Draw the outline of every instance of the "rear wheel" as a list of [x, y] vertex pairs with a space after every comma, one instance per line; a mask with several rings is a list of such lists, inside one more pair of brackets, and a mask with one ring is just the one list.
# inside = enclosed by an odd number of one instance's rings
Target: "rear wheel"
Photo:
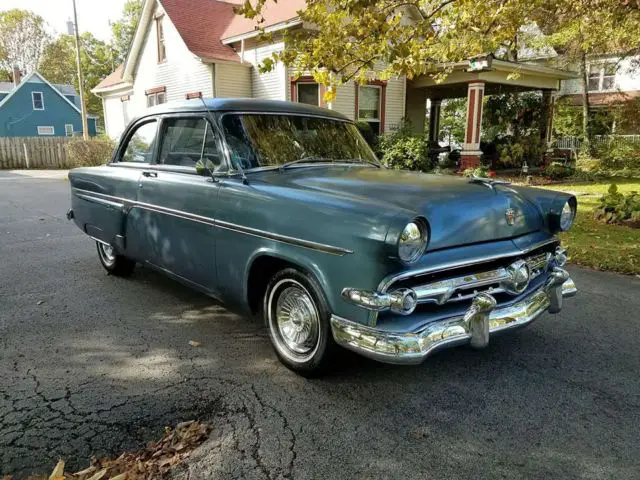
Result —
[[135, 266], [135, 262], [128, 258], [117, 254], [112, 246], [100, 242], [96, 242], [99, 259], [104, 268], [111, 274], [118, 276], [126, 277], [131, 275]]
[[285, 366], [304, 376], [312, 376], [323, 372], [330, 362], [335, 345], [331, 333], [329, 308], [319, 285], [313, 277], [292, 268], [287, 268], [277, 273], [270, 281], [265, 292], [263, 309], [271, 340], [277, 355]]

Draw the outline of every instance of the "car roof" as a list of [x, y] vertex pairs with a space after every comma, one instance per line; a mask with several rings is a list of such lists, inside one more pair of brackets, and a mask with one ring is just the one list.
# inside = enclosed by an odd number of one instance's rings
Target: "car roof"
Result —
[[222, 112], [281, 113], [328, 117], [340, 120], [349, 120], [346, 116], [336, 111], [305, 104], [291, 102], [271, 100], [264, 100], [249, 98], [214, 98], [210, 99], [196, 99], [171, 102], [155, 106], [147, 109], [139, 118], [151, 115], [160, 115], [169, 113], [192, 112], [198, 112], [205, 111], [205, 107], [213, 112]]

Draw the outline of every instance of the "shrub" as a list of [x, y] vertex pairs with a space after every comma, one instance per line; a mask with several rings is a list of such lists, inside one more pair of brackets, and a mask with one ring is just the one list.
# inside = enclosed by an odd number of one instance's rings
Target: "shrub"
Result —
[[475, 168], [468, 168], [463, 171], [463, 176], [471, 178], [472, 177], [488, 178], [490, 172], [487, 166], [480, 166]]
[[600, 160], [601, 164], [599, 169], [609, 171], [636, 170], [640, 170], [640, 144], [621, 138], [613, 137], [607, 141], [601, 143], [596, 146], [596, 155]]
[[574, 169], [561, 163], [556, 162], [552, 162], [544, 169], [543, 174], [547, 177], [554, 179], [561, 179], [566, 178], [570, 176], [574, 173]]
[[425, 136], [413, 136], [406, 126], [390, 134], [380, 136], [378, 140], [378, 147], [382, 161], [387, 166], [391, 168], [416, 170], [423, 171], [430, 171], [432, 168], [428, 156], [428, 146]]
[[357, 121], [356, 125], [361, 134], [365, 140], [374, 151], [376, 151], [378, 146], [378, 136], [374, 132], [369, 123], [365, 121]]
[[109, 161], [116, 145], [114, 141], [105, 137], [89, 140], [77, 139], [70, 140], [65, 146], [69, 160], [69, 168], [84, 166], [96, 166], [105, 164]]
[[626, 195], [619, 193], [616, 184], [611, 184], [607, 193], [601, 197], [599, 205], [594, 208], [594, 216], [596, 220], [608, 223], [625, 223], [634, 226], [640, 226], [640, 195], [636, 192], [631, 192]]

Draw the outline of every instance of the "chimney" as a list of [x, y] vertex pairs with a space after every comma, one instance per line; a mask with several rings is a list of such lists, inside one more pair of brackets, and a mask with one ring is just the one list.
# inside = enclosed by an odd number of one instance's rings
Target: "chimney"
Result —
[[14, 66], [13, 71], [13, 82], [15, 87], [16, 87], [21, 83], [22, 75], [20, 69], [16, 66]]

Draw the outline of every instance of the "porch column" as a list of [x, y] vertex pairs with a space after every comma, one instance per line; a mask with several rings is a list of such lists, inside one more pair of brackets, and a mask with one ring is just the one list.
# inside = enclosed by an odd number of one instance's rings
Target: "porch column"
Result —
[[461, 155], [460, 169], [461, 171], [467, 168], [474, 168], [480, 165], [480, 157], [482, 153], [480, 150], [480, 139], [482, 115], [482, 104], [485, 86], [484, 81], [475, 80], [468, 83], [467, 110], [465, 138]]
[[423, 88], [414, 88], [411, 83], [407, 80], [406, 95], [405, 115], [406, 119], [410, 124], [412, 129], [412, 133], [416, 134], [423, 135], [425, 131], [426, 103], [427, 99], [426, 94], [426, 90]]
[[550, 148], [552, 139], [553, 124], [554, 99], [552, 90], [543, 90], [542, 95], [542, 104], [541, 106], [542, 110], [540, 130], [540, 138], [546, 145], [548, 150]]
[[429, 120], [429, 137], [428, 137], [430, 146], [437, 146], [439, 137], [440, 125], [441, 99], [430, 99]]

